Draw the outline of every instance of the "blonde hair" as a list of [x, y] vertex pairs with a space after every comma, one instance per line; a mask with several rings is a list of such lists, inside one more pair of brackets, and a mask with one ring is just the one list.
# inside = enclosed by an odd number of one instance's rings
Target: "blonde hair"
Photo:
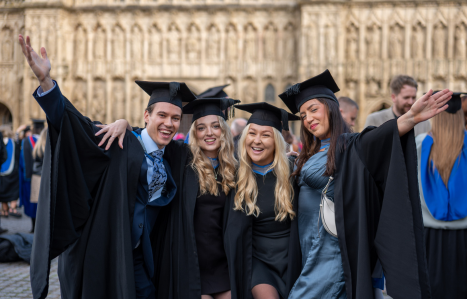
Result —
[[38, 140], [37, 141], [33, 150], [33, 157], [36, 158], [38, 158], [37, 157], [42, 159], [44, 155], [45, 148], [47, 137], [47, 129], [43, 129]]
[[[189, 144], [193, 157], [191, 166], [197, 174], [199, 179], [200, 195], [207, 194], [207, 193], [218, 196], [218, 185], [211, 162], [199, 146], [196, 136], [196, 120], [190, 128], [190, 135]], [[221, 136], [221, 144], [218, 156], [219, 164], [218, 168], [219, 172], [222, 176], [222, 190], [227, 195], [231, 189], [235, 188], [235, 172], [237, 161], [234, 156], [234, 149], [233, 138], [229, 128], [223, 117], [217, 116], [218, 118], [222, 133]]]
[[437, 169], [445, 185], [447, 186], [451, 171], [462, 150], [464, 140], [465, 122], [463, 110], [461, 109], [454, 114], [451, 114], [444, 111], [432, 118], [432, 130], [431, 130], [434, 142], [430, 154], [430, 159], [433, 163], [433, 167]]
[[[283, 138], [281, 133], [277, 129], [273, 128], [275, 149], [274, 160], [271, 166], [277, 178], [275, 189], [275, 205], [274, 205], [276, 216], [275, 221], [285, 221], [289, 216], [292, 220], [295, 216], [293, 209], [293, 189], [290, 178], [290, 168], [289, 161], [286, 154], [286, 143]], [[235, 204], [234, 209], [243, 211], [248, 215], [253, 215], [257, 218], [261, 212], [257, 204], [258, 188], [255, 177], [252, 170], [251, 160], [247, 153], [245, 142], [250, 126], [250, 124], [245, 127], [238, 143], [238, 150], [240, 159], [238, 172], [237, 191], [234, 201]]]

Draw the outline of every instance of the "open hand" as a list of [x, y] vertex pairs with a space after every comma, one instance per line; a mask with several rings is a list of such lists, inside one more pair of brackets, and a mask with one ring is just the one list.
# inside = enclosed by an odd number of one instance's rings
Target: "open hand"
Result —
[[50, 78], [50, 74], [51, 66], [50, 61], [47, 55], [46, 49], [43, 47], [40, 48], [41, 57], [34, 50], [31, 45], [30, 38], [28, 35], [25, 40], [23, 36], [19, 34], [19, 42], [21, 46], [23, 53], [27, 60], [30, 67], [41, 84], [48, 78]]
[[103, 137], [101, 141], [98, 145], [99, 146], [103, 145], [108, 138], [108, 141], [105, 150], [108, 150], [115, 139], [118, 138], [118, 143], [121, 149], [123, 149], [123, 141], [125, 136], [126, 130], [129, 126], [129, 123], [125, 119], [121, 119], [114, 122], [114, 123], [107, 125], [95, 125], [102, 129], [94, 135], [98, 136], [105, 132], [106, 133]]
[[440, 113], [448, 108], [447, 102], [451, 99], [453, 93], [449, 89], [445, 89], [432, 95], [433, 91], [430, 89], [427, 93], [417, 100], [412, 106], [410, 110], [411, 114], [413, 115], [413, 119], [416, 124], [429, 119]]

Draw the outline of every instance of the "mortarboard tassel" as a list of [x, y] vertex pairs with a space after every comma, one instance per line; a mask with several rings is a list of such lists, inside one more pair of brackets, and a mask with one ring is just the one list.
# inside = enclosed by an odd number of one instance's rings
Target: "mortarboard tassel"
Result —
[[281, 117], [283, 130], [289, 131], [287, 130], [289, 130], [288, 121], [288, 112], [283, 109], [281, 109]]
[[285, 91], [287, 96], [292, 96], [290, 95], [298, 94], [300, 91], [300, 83], [298, 83], [290, 87]]
[[180, 89], [180, 84], [177, 82], [170, 82], [169, 85], [169, 90], [170, 100], [172, 100], [177, 94], [177, 93]]

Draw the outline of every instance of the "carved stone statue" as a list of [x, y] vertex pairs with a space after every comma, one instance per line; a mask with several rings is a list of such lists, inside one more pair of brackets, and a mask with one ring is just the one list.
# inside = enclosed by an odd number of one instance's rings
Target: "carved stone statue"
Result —
[[354, 61], [358, 60], [358, 45], [359, 39], [358, 32], [356, 27], [352, 25], [348, 28], [347, 33], [347, 39], [346, 37], [347, 43], [347, 60], [350, 61]]
[[390, 34], [389, 43], [389, 57], [392, 59], [401, 59], [403, 56], [404, 38], [403, 29], [400, 25], [396, 24], [392, 29]]
[[245, 102], [246, 103], [253, 103], [258, 101], [257, 96], [256, 84], [252, 81], [248, 81], [246, 85], [244, 86], [243, 90], [243, 94]]
[[256, 36], [256, 32], [253, 26], [251, 25], [252, 24], [248, 25], [246, 29], [245, 40], [244, 49], [245, 47], [245, 58], [247, 61], [254, 62], [256, 59], [257, 46], [256, 43], [257, 41]]
[[237, 34], [234, 26], [230, 25], [227, 30], [227, 41], [226, 45], [227, 53], [227, 59], [230, 61], [235, 61], [237, 58], [238, 43]]
[[419, 24], [415, 26], [414, 26], [413, 30], [412, 43], [412, 58], [418, 60], [422, 60], [425, 56], [425, 31], [423, 27]]
[[121, 119], [125, 118], [125, 113], [126, 109], [125, 104], [125, 99], [124, 82], [122, 81], [116, 81], [114, 82], [113, 91], [113, 105], [112, 103], [113, 109], [113, 118], [117, 119]]
[[155, 60], [157, 61], [162, 59], [162, 38], [160, 30], [157, 27], [153, 26], [150, 32], [149, 49], [149, 60]]
[[105, 30], [101, 27], [99, 26], [96, 30], [94, 38], [94, 59], [99, 60], [105, 60], [106, 54], [106, 35]]
[[276, 47], [277, 45], [275, 39], [275, 30], [272, 24], [271, 24], [265, 29], [264, 36], [264, 43], [263, 41], [264, 49], [264, 59], [267, 61], [274, 61], [275, 59], [276, 51]]
[[[73, 104], [77, 110], [81, 112], [82, 114], [86, 114], [87, 94], [87, 86], [85, 81], [81, 80], [80, 80], [76, 82], [76, 83], [74, 91]], [[101, 121], [105, 121], [102, 118]]]
[[145, 109], [141, 109], [142, 98], [141, 95], [141, 88], [136, 84], [132, 84], [132, 86], [131, 91], [132, 89], [131, 102], [133, 119], [133, 123], [138, 124], [142, 124], [143, 114], [143, 110]]
[[434, 58], [439, 59], [443, 59], [447, 56], [445, 55], [446, 45], [446, 33], [445, 26], [441, 23], [439, 23], [435, 25], [434, 29], [433, 44], [433, 48]]
[[285, 28], [284, 33], [285, 34], [284, 41], [285, 42], [284, 49], [284, 58], [288, 61], [295, 61], [295, 38], [294, 34], [295, 30], [291, 24], [290, 24]]
[[97, 121], [105, 121], [106, 111], [106, 99], [105, 82], [103, 81], [99, 80], [94, 82], [93, 99], [90, 104], [91, 108], [91, 112], [90, 114], [92, 118], [92, 120]]
[[121, 27], [117, 26], [113, 29], [113, 33], [112, 40], [113, 38], [112, 47], [113, 47], [112, 51], [113, 55], [112, 54], [113, 59], [120, 60], [124, 60], [125, 58], [125, 40], [124, 33]]
[[367, 58], [375, 59], [379, 59], [380, 55], [381, 39], [380, 28], [375, 24], [372, 25], [372, 26], [368, 28], [366, 37], [367, 53]]
[[178, 62], [180, 59], [180, 36], [179, 31], [176, 26], [173, 24], [169, 27], [167, 40], [168, 48], [168, 56], [170, 61], [174, 62]]
[[315, 27], [308, 27], [306, 35], [307, 39], [307, 45], [306, 52], [308, 57], [311, 61], [316, 60], [318, 53], [318, 49], [319, 39], [318, 39]]
[[12, 61], [14, 56], [13, 55], [14, 52], [13, 47], [14, 47], [13, 40], [13, 35], [12, 31], [8, 28], [4, 28], [1, 32], [2, 37], [1, 38], [2, 45], [1, 48], [1, 55], [2, 61], [7, 62]]
[[136, 61], [142, 61], [143, 59], [143, 48], [142, 50], [143, 44], [143, 36], [141, 30], [138, 26], [134, 26], [133, 29], [132, 34], [132, 38], [131, 49], [132, 59]]
[[197, 62], [199, 61], [201, 56], [200, 50], [200, 42], [199, 31], [195, 25], [193, 25], [189, 27], [187, 39], [186, 41], [186, 45], [187, 59], [191, 62]]
[[466, 55], [466, 49], [467, 45], [466, 40], [466, 27], [462, 24], [458, 26], [457, 25], [455, 32], [455, 58], [463, 60], [467, 58]]
[[86, 52], [87, 45], [86, 38], [86, 34], [83, 28], [81, 26], [77, 28], [75, 39], [75, 44], [74, 48], [75, 52], [75, 57], [77, 61], [86, 61], [87, 59]]
[[212, 26], [211, 26], [208, 33], [207, 42], [207, 50], [206, 48], [207, 59], [211, 61], [216, 61], [219, 59], [220, 51], [220, 39], [218, 30], [214, 25]]
[[48, 25], [46, 26], [44, 39], [45, 37], [45, 47], [47, 51], [47, 54], [52, 60], [54, 56], [55, 58], [56, 52], [56, 31], [55, 26], [56, 28], [56, 22], [54, 17], [50, 17], [48, 20]]
[[326, 27], [325, 38], [325, 53], [326, 61], [328, 62], [332, 62], [335, 60], [336, 56], [336, 39], [335, 28], [331, 25], [330, 25]]

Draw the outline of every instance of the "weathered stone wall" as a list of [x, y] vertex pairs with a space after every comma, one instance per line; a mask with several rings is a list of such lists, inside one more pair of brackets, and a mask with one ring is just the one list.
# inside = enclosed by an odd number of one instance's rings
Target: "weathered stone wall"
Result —
[[231, 83], [226, 92], [245, 103], [267, 100], [277, 104], [281, 103], [277, 95], [289, 85], [317, 74], [329, 67], [341, 88], [339, 95], [349, 96], [360, 103], [359, 128], [369, 113], [391, 103], [388, 86], [392, 75], [403, 73], [413, 75], [420, 83], [419, 94], [427, 89], [448, 87], [457, 90], [466, 90], [467, 28], [467, 4], [463, 1], [287, 1], [259, 0], [255, 1], [187, 0], [159, 1], [55, 0], [41, 1], [0, 1], [0, 101], [10, 109], [15, 127], [33, 117], [44, 117], [31, 95], [38, 84], [26, 64], [17, 41], [18, 33], [31, 35], [33, 48], [38, 51], [40, 46], [45, 46], [52, 61], [52, 76], [57, 79], [64, 94], [87, 116], [107, 122], [123, 117], [140, 126], [147, 98], [133, 81], [138, 80], [185, 81], [195, 93], [217, 84]]

